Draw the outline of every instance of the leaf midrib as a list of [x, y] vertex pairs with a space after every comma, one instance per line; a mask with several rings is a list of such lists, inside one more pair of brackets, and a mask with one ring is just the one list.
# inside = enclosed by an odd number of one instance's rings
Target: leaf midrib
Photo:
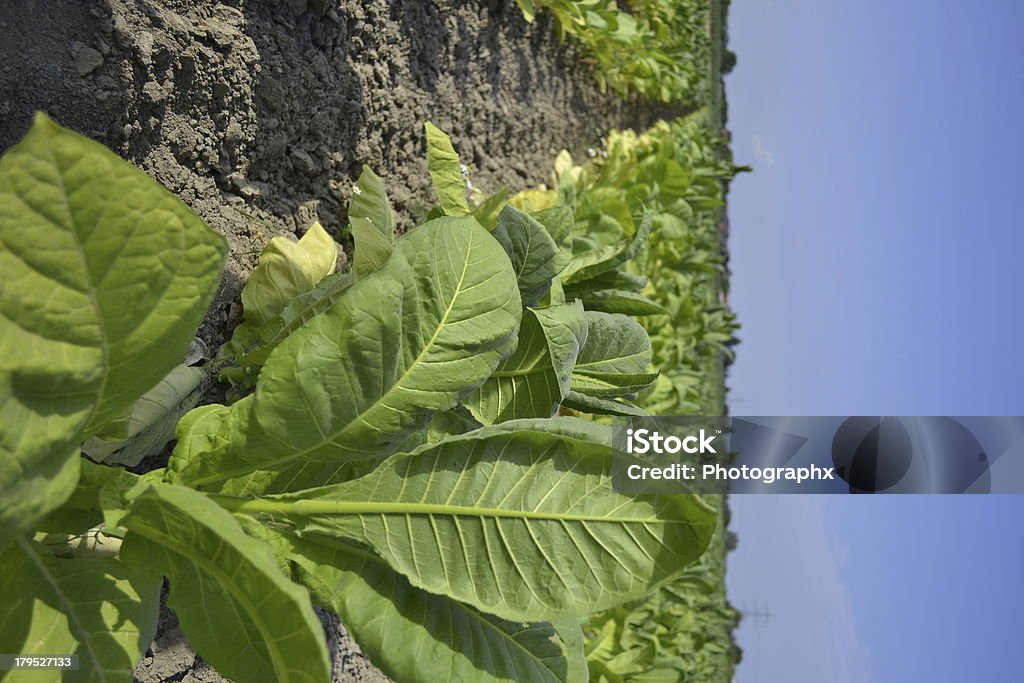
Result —
[[679, 524], [693, 527], [693, 522], [686, 520], [675, 520], [656, 517], [628, 517], [592, 514], [576, 514], [530, 510], [513, 510], [489, 507], [385, 501], [363, 501], [341, 500], [335, 501], [313, 500], [282, 501], [271, 498], [255, 499], [216, 494], [206, 494], [209, 498], [229, 511], [237, 513], [273, 513], [303, 517], [336, 515], [355, 516], [367, 514], [472, 517], [526, 519], [550, 521], [589, 522], [623, 524], [642, 524], [655, 523], [665, 525]]
[[[88, 294], [100, 333], [99, 346], [102, 353], [102, 364], [103, 370], [100, 384], [95, 393], [96, 398], [87, 416], [81, 423], [83, 430], [91, 423], [102, 405], [110, 375], [110, 345], [101, 308], [97, 296], [96, 288], [84, 246], [79, 235], [75, 218], [75, 213], [70, 204], [68, 191], [64, 181], [64, 170], [61, 166], [52, 145], [46, 146], [55, 170], [63, 204], [68, 216], [70, 232], [75, 242], [77, 255], [79, 256], [86, 279]], [[97, 223], [105, 217], [111, 202], [105, 202], [102, 213]]]

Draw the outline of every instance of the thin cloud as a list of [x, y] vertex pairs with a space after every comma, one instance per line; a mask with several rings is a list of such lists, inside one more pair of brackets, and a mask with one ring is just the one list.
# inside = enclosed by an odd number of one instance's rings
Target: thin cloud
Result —
[[765, 147], [760, 137], [755, 134], [752, 138], [754, 147], [753, 152], [754, 156], [768, 166], [774, 166], [775, 164], [774, 154]]
[[786, 681], [790, 683], [875, 683], [868, 649], [858, 631], [852, 599], [840, 572], [849, 552], [826, 523], [821, 502], [816, 496], [748, 496], [730, 497], [734, 523], [740, 539], [738, 550], [730, 557], [728, 574], [730, 599], [741, 609], [770, 614], [766, 617], [751, 616], [742, 623], [738, 641], [745, 655], [737, 671], [737, 679], [743, 683]]

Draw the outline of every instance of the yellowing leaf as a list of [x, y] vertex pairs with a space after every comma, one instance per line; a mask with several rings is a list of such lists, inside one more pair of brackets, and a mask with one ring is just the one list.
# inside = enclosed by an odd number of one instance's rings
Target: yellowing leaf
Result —
[[260, 325], [268, 322], [280, 313], [290, 300], [311, 289], [323, 278], [333, 272], [337, 258], [337, 248], [333, 240], [318, 222], [313, 224], [302, 238], [296, 243], [282, 236], [271, 239], [261, 255], [241, 294], [246, 322]]
[[544, 210], [555, 206], [558, 198], [557, 191], [553, 190], [539, 189], [529, 189], [520, 192], [513, 196], [509, 201], [509, 205], [522, 211], [526, 211], [531, 212]]

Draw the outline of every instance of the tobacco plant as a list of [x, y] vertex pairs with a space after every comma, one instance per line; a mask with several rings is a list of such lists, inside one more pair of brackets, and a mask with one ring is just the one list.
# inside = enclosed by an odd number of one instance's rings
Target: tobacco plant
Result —
[[135, 404], [179, 365], [216, 288], [225, 252], [225, 242], [171, 194], [107, 150], [39, 116], [29, 135], [0, 160], [0, 602], [0, 652], [80, 654], [80, 680], [126, 680], [156, 631], [162, 576], [170, 582], [168, 601], [195, 650], [226, 676], [239, 681], [330, 681], [330, 664], [314, 603], [334, 610], [372, 661], [398, 681], [479, 680], [585, 681], [587, 677], [580, 620], [666, 586], [704, 551], [716, 527], [716, 513], [694, 495], [627, 497], [612, 490], [610, 428], [572, 417], [551, 417], [564, 405], [616, 413], [637, 410], [630, 399], [656, 380], [644, 327], [622, 313], [586, 309], [604, 291], [616, 291], [652, 227], [649, 213], [632, 215], [620, 242], [575, 240], [571, 206], [520, 211], [500, 194], [478, 201], [467, 191], [449, 139], [428, 125], [429, 165], [443, 213], [398, 238], [384, 188], [371, 170], [364, 171], [348, 218], [356, 245], [352, 271], [334, 274], [335, 246], [316, 225], [300, 241], [270, 243], [242, 293], [244, 320], [213, 364], [239, 386], [234, 403], [196, 407], [181, 418], [167, 467], [139, 475], [82, 458], [83, 441], [127, 437]]

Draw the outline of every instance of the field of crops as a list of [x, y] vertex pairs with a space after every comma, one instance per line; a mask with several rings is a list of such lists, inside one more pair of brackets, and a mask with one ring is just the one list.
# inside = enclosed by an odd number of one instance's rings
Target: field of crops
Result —
[[[521, 174], [519, 185], [493, 186], [470, 128], [424, 122], [418, 130], [428, 199], [416, 210], [389, 168], [349, 157], [352, 178], [341, 217], [305, 219], [296, 236], [283, 231], [256, 246], [206, 224], [207, 199], [188, 203], [109, 149], [42, 113], [0, 160], [0, 649], [26, 658], [1, 680], [181, 680], [158, 657], [179, 628], [208, 675], [239, 681], [393, 680], [398, 681], [729, 681], [740, 653], [730, 636], [739, 619], [724, 593], [727, 508], [721, 495], [624, 495], [612, 488], [611, 422], [619, 416], [724, 414], [724, 377], [738, 325], [726, 305], [725, 193], [736, 168], [725, 142], [720, 78], [725, 6], [697, 0], [615, 3], [518, 0], [517, 27], [555, 32], [555, 49], [577, 50], [603, 96], [675, 113], [646, 129], [613, 128], [581, 149], [578, 140], [556, 140], [549, 167]], [[268, 211], [266, 183], [239, 179], [225, 175], [236, 213]], [[374, 667], [354, 673], [342, 662], [356, 645]], [[78, 668], [63, 673], [45, 658], [72, 654]], [[355, 645], [338, 645], [334, 614]], [[248, 248], [256, 262], [236, 279]]]

